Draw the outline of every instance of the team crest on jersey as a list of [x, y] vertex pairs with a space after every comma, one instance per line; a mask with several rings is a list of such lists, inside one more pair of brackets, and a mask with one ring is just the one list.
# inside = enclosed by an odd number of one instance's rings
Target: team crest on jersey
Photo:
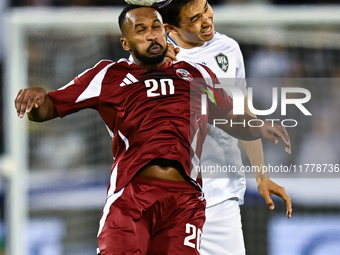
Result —
[[221, 53], [219, 53], [219, 54], [215, 56], [215, 58], [217, 62], [217, 63], [221, 69], [225, 72], [228, 70], [229, 64], [228, 57]]
[[176, 73], [180, 78], [190, 82], [191, 81], [193, 80], [193, 77], [187, 70], [183, 69], [178, 69], [177, 68]]

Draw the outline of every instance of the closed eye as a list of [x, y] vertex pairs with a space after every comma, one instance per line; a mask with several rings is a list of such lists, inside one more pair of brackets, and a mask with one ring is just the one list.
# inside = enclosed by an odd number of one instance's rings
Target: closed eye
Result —
[[139, 29], [135, 32], [140, 33], [144, 31], [146, 30], [143, 28], [141, 29]]
[[198, 21], [200, 17], [199, 16], [195, 16], [191, 21], [193, 23], [197, 22]]

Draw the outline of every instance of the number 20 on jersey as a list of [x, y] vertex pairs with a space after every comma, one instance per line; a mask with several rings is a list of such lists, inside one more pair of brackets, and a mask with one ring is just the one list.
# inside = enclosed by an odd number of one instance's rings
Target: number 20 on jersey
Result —
[[[159, 82], [157, 80], [153, 79], [149, 79], [144, 81], [146, 87], [148, 88], [147, 93], [147, 97], [156, 97], [162, 95], [171, 95], [175, 93], [175, 88], [172, 79], [160, 79]], [[160, 93], [159, 90], [159, 86], [160, 88]]]

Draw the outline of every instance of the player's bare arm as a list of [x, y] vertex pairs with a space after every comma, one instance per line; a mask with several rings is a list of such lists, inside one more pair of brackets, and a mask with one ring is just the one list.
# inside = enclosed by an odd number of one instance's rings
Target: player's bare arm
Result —
[[[291, 154], [291, 150], [290, 139], [288, 134], [286, 130], [283, 126], [264, 121], [264, 125], [260, 127], [252, 127], [248, 126], [241, 128], [237, 125], [218, 125], [217, 126], [236, 138], [249, 141], [262, 137], [271, 141], [276, 144], [280, 143], [278, 137], [282, 139], [285, 144], [285, 149], [286, 153]], [[262, 176], [261, 178], [257, 175], [258, 188], [259, 192], [266, 202], [270, 210], [275, 208], [274, 204], [270, 196], [274, 194], [282, 198], [286, 204], [287, 216], [289, 219], [292, 214], [292, 206], [290, 198], [287, 194], [284, 188], [278, 185], [269, 179], [268, 176]], [[246, 113], [244, 115], [233, 115], [232, 111], [224, 118], [236, 122], [243, 122], [243, 119], [247, 121], [254, 118]], [[254, 146], [254, 144], [249, 144], [250, 146]]]
[[[247, 141], [239, 140], [241, 146], [243, 150], [247, 156], [252, 166], [258, 166], [260, 170], [260, 167], [265, 165], [264, 158], [263, 148], [261, 139], [256, 139], [258, 140], [251, 141]], [[244, 111], [249, 115], [254, 118], [258, 117], [250, 111], [248, 105], [248, 96], [246, 96], [244, 100]], [[268, 173], [264, 172], [257, 172], [256, 171], [255, 176], [257, 179], [262, 178], [269, 178]]]
[[23, 118], [26, 112], [28, 119], [37, 122], [41, 122], [55, 118], [59, 116], [55, 108], [53, 103], [48, 95], [44, 89], [39, 87], [33, 87], [35, 88], [21, 89], [18, 93], [15, 99], [15, 106], [17, 110], [17, 113], [20, 118]]
[[[257, 183], [258, 190], [260, 194], [264, 199], [269, 209], [273, 210], [276, 206], [270, 196], [274, 194], [282, 198], [286, 205], [286, 213], [288, 218], [291, 218], [292, 212], [292, 206], [290, 198], [287, 194], [284, 188], [269, 179], [268, 172], [260, 171], [255, 173], [255, 176]], [[260, 168], [265, 165], [264, 158], [263, 149], [261, 138], [253, 141], [244, 141], [240, 140], [240, 143], [252, 166], [256, 166]], [[250, 112], [247, 102], [247, 96], [245, 99], [245, 113], [246, 113], [255, 118], [257, 116]]]
[[[240, 125], [234, 125], [216, 124], [216, 126], [238, 139], [249, 141], [255, 140], [259, 138], [264, 138], [271, 141], [276, 144], [279, 144], [279, 138], [281, 138], [285, 145], [285, 152], [291, 155], [291, 149], [290, 138], [286, 130], [283, 126], [273, 123], [267, 121], [263, 121], [264, 124], [260, 127], [256, 126], [255, 128], [256, 123], [254, 123], [252, 127], [250, 126], [240, 127]], [[239, 123], [244, 121], [246, 123], [253, 118], [249, 115], [245, 113], [244, 115], [234, 115], [231, 110], [223, 119], [229, 120], [235, 123], [237, 122]]]
[[[276, 195], [284, 200], [286, 207], [287, 217], [291, 219], [292, 211], [292, 206], [290, 198], [286, 193], [285, 189], [269, 179], [268, 173], [260, 171], [255, 173], [257, 184], [258, 190], [260, 194], [264, 199], [269, 209], [273, 210], [276, 206], [270, 196], [272, 195]], [[258, 166], [260, 170], [261, 165], [264, 166], [264, 161], [262, 157], [261, 161], [261, 155], [263, 156], [263, 150], [259, 151], [258, 148], [262, 148], [262, 144], [261, 139], [258, 139], [253, 141], [244, 141], [240, 140], [241, 145], [249, 159], [252, 166]], [[257, 155], [260, 158], [256, 159]]]

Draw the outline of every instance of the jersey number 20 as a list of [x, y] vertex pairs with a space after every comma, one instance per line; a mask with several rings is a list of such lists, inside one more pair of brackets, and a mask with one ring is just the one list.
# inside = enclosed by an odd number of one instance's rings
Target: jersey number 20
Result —
[[[149, 80], [145, 80], [144, 82], [147, 88], [149, 88], [147, 91], [147, 97], [154, 97], [162, 95], [171, 95], [175, 93], [175, 89], [173, 84], [173, 80], [171, 79], [160, 79], [160, 81], [158, 82], [157, 80], [153, 79], [147, 79]], [[161, 88], [160, 93], [156, 91], [159, 91], [159, 83]], [[169, 91], [167, 91], [167, 87], [169, 87]]]
[[[186, 233], [191, 235], [185, 237], [184, 241], [184, 245], [188, 246], [192, 248], [196, 248], [199, 253], [200, 249], [200, 244], [202, 231], [201, 231], [198, 227], [196, 231], [196, 226], [189, 223], [187, 223], [186, 226]], [[196, 234], [197, 232], [197, 236]]]

